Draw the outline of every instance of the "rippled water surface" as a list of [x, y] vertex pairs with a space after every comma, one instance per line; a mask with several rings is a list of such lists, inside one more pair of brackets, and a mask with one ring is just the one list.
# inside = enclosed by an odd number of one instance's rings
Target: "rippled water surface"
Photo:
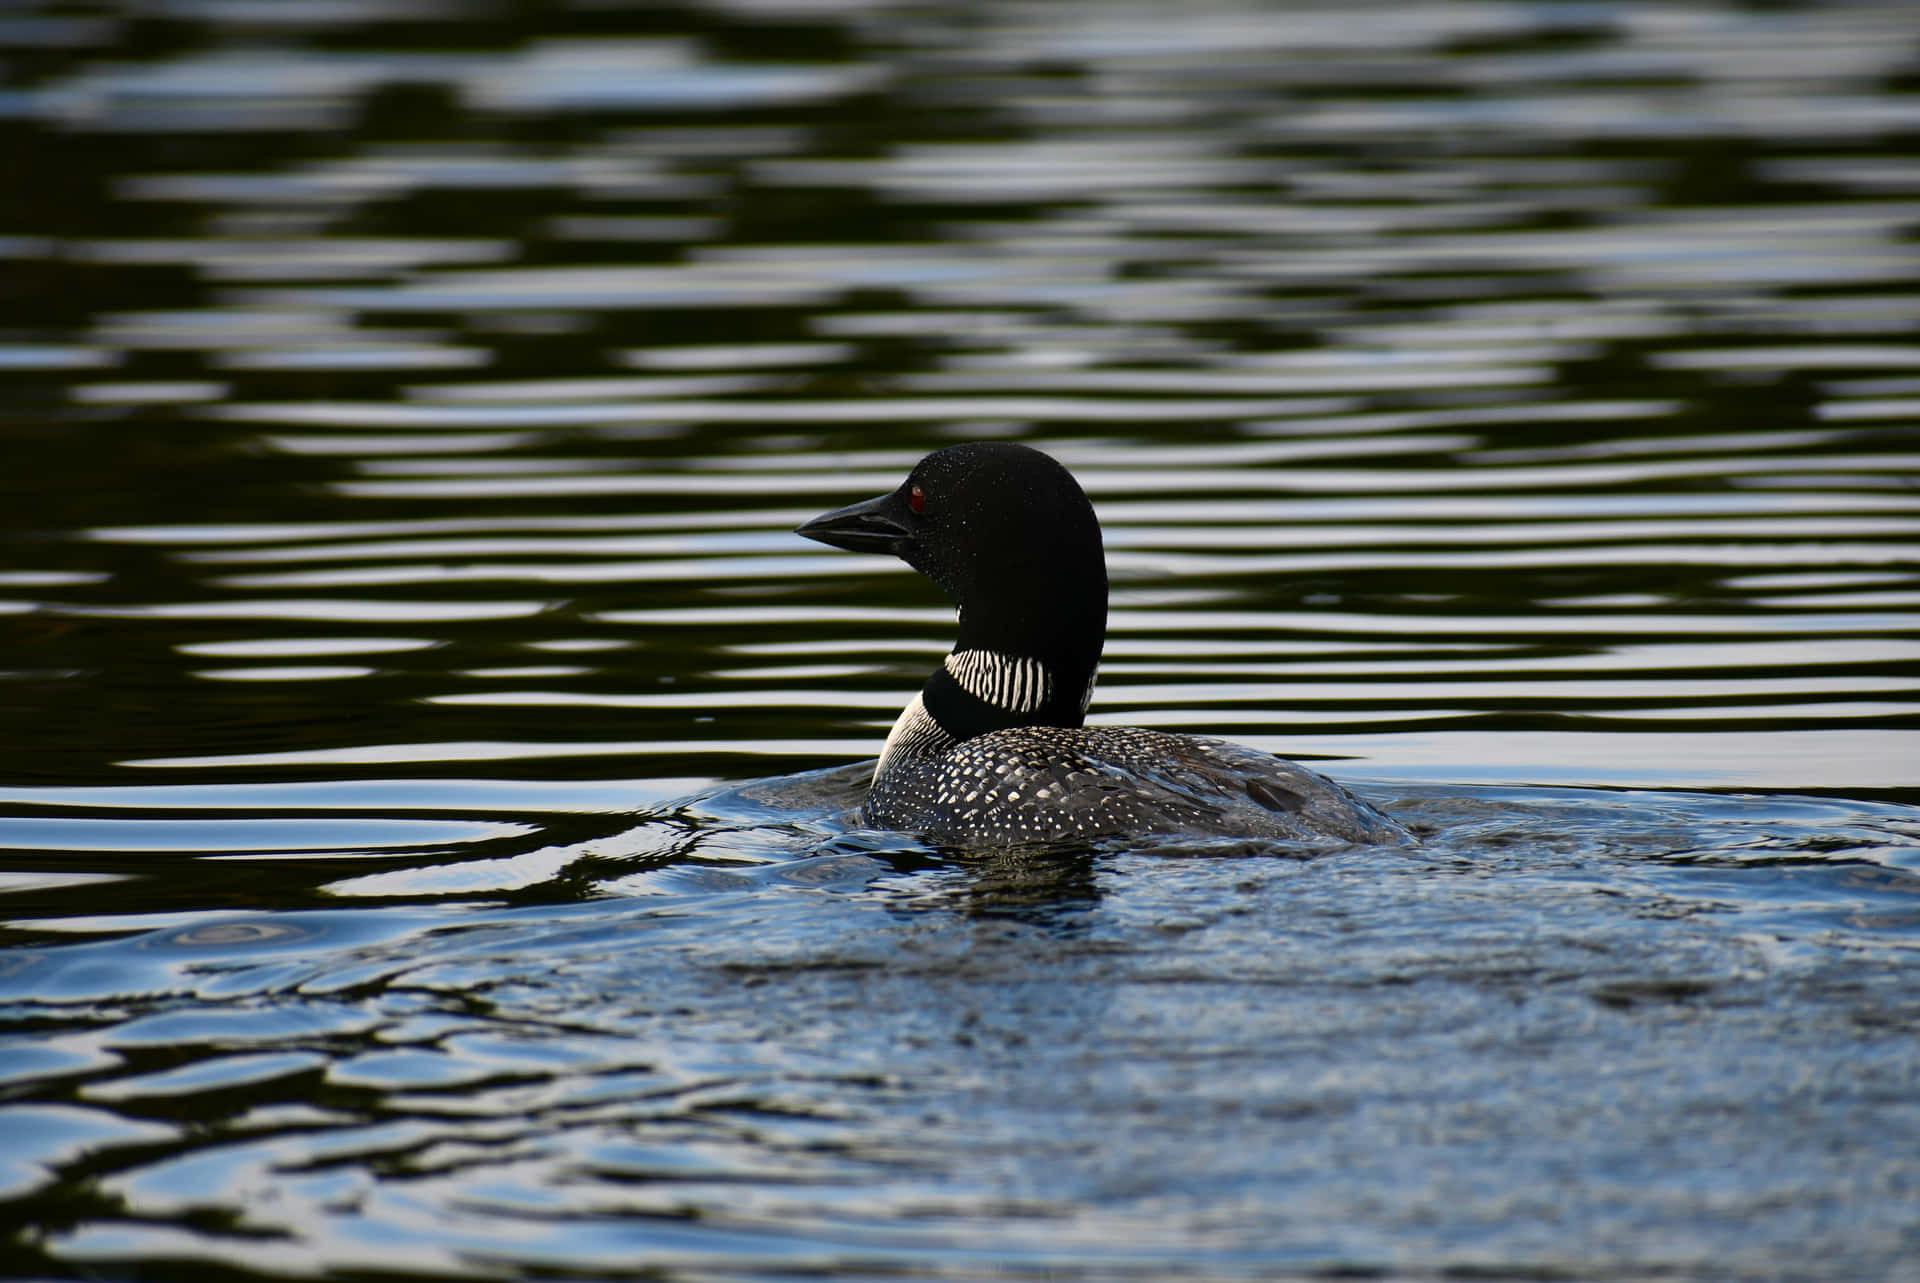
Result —
[[[8, 466], [0, 471], [0, 1273], [51, 1278], [1375, 1277], [1920, 1279], [1920, 29], [1908, 4], [914, 4], [22, 3], [0, 12], [0, 406]], [[798, 521], [892, 487], [924, 451], [979, 437], [1029, 440], [1072, 466], [1105, 522], [1114, 609], [1094, 720], [1213, 733], [1316, 763], [1409, 824], [1418, 848], [1311, 852], [1174, 844], [958, 853], [852, 818], [885, 728], [952, 639], [951, 609], [905, 567], [800, 541]]]

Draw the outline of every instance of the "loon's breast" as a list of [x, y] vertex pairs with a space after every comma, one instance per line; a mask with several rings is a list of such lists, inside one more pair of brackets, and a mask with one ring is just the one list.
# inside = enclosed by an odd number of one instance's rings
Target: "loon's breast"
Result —
[[941, 753], [888, 759], [874, 781], [862, 814], [865, 823], [961, 844], [1054, 841], [1120, 836], [1243, 837], [1297, 842], [1318, 839], [1381, 844], [1413, 841], [1400, 825], [1326, 778], [1293, 763], [1224, 741], [1127, 727], [1062, 728], [1027, 726], [996, 731], [964, 740]]

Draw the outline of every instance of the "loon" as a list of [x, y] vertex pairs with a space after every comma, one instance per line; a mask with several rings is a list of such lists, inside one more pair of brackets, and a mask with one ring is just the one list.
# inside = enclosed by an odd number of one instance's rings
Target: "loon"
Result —
[[1220, 837], [1400, 844], [1413, 840], [1399, 824], [1324, 777], [1288, 761], [1221, 740], [1138, 728], [1083, 725], [1105, 640], [1108, 588], [1101, 532], [1093, 508], [1071, 473], [1048, 455], [1021, 444], [999, 442], [954, 445], [926, 455], [894, 492], [820, 515], [795, 532], [839, 549], [896, 555], [944, 590], [958, 609], [958, 642], [897, 719], [884, 745], [860, 816], [863, 824], [962, 845], [1044, 842], [1121, 836]]

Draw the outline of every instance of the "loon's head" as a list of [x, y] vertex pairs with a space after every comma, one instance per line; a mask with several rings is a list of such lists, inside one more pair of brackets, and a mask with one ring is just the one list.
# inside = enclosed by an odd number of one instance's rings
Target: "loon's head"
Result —
[[[959, 608], [959, 638], [944, 670], [962, 689], [991, 707], [943, 712], [931, 702], [928, 710], [960, 738], [1000, 725], [1080, 726], [1104, 642], [1108, 586], [1099, 524], [1084, 492], [1064, 466], [1037, 450], [1015, 443], [975, 443], [949, 447], [925, 456], [894, 492], [819, 516], [798, 528], [798, 534], [846, 550], [891, 553], [933, 580]], [[1028, 686], [1016, 670], [1020, 664], [1038, 665], [1045, 678]], [[942, 674], [937, 671], [926, 692], [931, 701]]]

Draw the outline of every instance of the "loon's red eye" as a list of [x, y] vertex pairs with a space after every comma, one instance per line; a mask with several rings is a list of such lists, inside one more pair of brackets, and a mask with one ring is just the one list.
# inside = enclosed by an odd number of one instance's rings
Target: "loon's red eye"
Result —
[[925, 496], [921, 486], [915, 485], [910, 488], [908, 498], [909, 505], [916, 514], [924, 512], [925, 502]]

